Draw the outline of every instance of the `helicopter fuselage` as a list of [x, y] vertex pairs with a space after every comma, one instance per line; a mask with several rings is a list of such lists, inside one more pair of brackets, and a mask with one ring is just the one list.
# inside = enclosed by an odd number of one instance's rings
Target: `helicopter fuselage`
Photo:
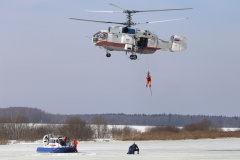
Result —
[[144, 54], [151, 54], [157, 51], [158, 50], [168, 50], [168, 49], [173, 52], [178, 51], [182, 51], [186, 49], [186, 38], [185, 38], [181, 36], [177, 36], [175, 35], [171, 37], [170, 41], [166, 41], [159, 39], [158, 39], [157, 35], [153, 33], [148, 30], [143, 30], [125, 27], [119, 26], [110, 26], [108, 30], [102, 30], [93, 35], [92, 42], [97, 46], [105, 48], [107, 51], [121, 51], [130, 52], [133, 54], [137, 53]]

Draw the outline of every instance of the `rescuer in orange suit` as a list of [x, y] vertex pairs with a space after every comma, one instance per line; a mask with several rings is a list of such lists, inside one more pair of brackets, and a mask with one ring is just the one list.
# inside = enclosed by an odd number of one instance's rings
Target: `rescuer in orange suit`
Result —
[[77, 148], [78, 142], [79, 141], [74, 140], [73, 142], [72, 140], [72, 145], [75, 149], [75, 152], [78, 152]]
[[151, 87], [151, 80], [152, 78], [149, 71], [148, 72], [146, 78], [147, 82], [146, 83], [146, 87], [149, 87], [147, 86]]

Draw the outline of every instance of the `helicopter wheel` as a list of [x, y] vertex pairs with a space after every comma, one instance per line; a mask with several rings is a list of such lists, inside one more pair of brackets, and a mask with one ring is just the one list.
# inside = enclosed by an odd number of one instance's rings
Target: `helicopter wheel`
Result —
[[136, 60], [137, 59], [137, 55], [130, 55], [130, 59], [132, 60]]
[[111, 57], [111, 55], [112, 54], [108, 53], [107, 52], [106, 57]]

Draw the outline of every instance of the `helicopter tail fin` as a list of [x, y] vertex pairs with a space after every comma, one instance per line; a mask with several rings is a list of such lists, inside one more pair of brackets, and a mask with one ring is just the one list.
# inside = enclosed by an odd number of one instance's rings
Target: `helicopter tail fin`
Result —
[[172, 52], [176, 52], [183, 51], [187, 49], [187, 38], [186, 38], [182, 36], [177, 35], [173, 35], [170, 40], [171, 42], [172, 40], [172, 44], [171, 48], [168, 49]]

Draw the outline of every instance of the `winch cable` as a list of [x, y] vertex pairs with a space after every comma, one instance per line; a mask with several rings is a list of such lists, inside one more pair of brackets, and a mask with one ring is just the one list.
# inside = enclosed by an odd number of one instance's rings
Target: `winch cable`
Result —
[[147, 61], [148, 73], [149, 71], [149, 65], [148, 54], [147, 55]]
[[152, 95], [152, 91], [150, 86], [149, 89], [150, 87], [151, 97]]

